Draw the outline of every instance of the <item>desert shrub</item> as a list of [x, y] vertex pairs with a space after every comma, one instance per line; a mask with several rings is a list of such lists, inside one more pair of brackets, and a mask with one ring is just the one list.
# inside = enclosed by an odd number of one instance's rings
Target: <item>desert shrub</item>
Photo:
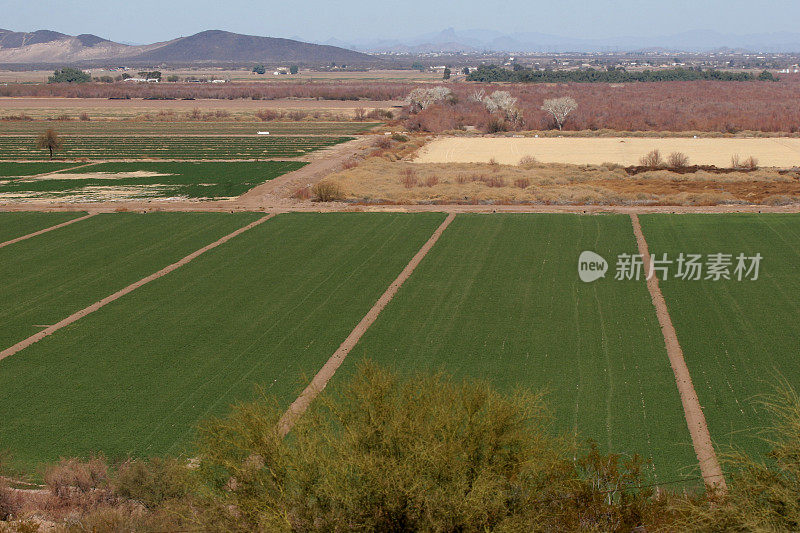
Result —
[[88, 113], [85, 112], [81, 112], [79, 116], [79, 120], [84, 121], [90, 121], [91, 119]]
[[600, 166], [608, 170], [612, 171], [619, 170], [624, 168], [624, 166], [620, 164], [612, 162], [603, 162]]
[[308, 200], [312, 198], [312, 194], [311, 187], [305, 186], [307, 187], [302, 187], [296, 190], [293, 197], [299, 200]]
[[406, 136], [398, 133], [394, 133], [391, 137], [393, 141], [401, 142], [403, 143], [408, 142], [409, 138]]
[[392, 143], [391, 139], [386, 136], [383, 136], [376, 140], [374, 144], [377, 147], [385, 150], [391, 147]]
[[536, 158], [532, 156], [526, 155], [521, 158], [518, 162], [518, 166], [525, 167], [536, 166], [537, 162]]
[[790, 205], [798, 202], [798, 198], [785, 195], [771, 195], [764, 198], [763, 203], [766, 205], [775, 206], [779, 206]]
[[62, 115], [58, 115], [55, 119], [57, 121], [71, 121], [73, 120], [71, 116], [67, 114], [60, 114]]
[[731, 168], [743, 170], [758, 170], [758, 159], [751, 156], [743, 161], [737, 153], [731, 157]]
[[418, 182], [415, 170], [411, 168], [404, 168], [401, 172], [401, 183], [408, 189], [412, 188], [417, 185], [417, 181]]
[[456, 182], [459, 184], [464, 184], [469, 182], [470, 181], [471, 181], [467, 176], [463, 175], [458, 175], [456, 178]]
[[509, 125], [506, 120], [494, 116], [489, 119], [487, 127], [487, 132], [492, 133], [505, 132], [510, 130]]
[[394, 118], [394, 114], [391, 110], [375, 108], [369, 111], [366, 115], [366, 119], [379, 120], [391, 120]]
[[530, 186], [530, 179], [526, 178], [519, 178], [514, 181], [514, 186], [521, 189], [524, 189]]
[[121, 464], [118, 468], [112, 482], [113, 489], [118, 496], [138, 501], [149, 509], [155, 509], [162, 505], [165, 501], [179, 499], [188, 495], [193, 490], [193, 480], [185, 463], [173, 458], [164, 459], [154, 458], [147, 461], [141, 460], [129, 460]]
[[44, 480], [51, 494], [63, 505], [87, 508], [111, 501], [112, 497], [108, 486], [109, 476], [109, 469], [104, 457], [93, 457], [88, 461], [84, 462], [74, 458], [63, 459], [56, 465], [50, 466], [45, 473]]
[[341, 166], [342, 170], [347, 170], [352, 169], [358, 166], [359, 163], [357, 159], [356, 159], [352, 157], [345, 160], [341, 163]]
[[311, 192], [312, 192], [314, 201], [319, 202], [328, 202], [342, 200], [344, 196], [338, 184], [324, 180], [317, 183], [312, 187]]
[[359, 121], [364, 121], [366, 118], [366, 114], [367, 114], [366, 110], [362, 107], [357, 107], [354, 111], [353, 118], [354, 116], [354, 120]]
[[656, 149], [650, 152], [641, 158], [640, 159], [640, 165], [644, 167], [653, 168], [660, 168], [664, 166], [664, 163], [660, 151]]
[[278, 117], [278, 113], [272, 110], [268, 109], [260, 109], [255, 112], [255, 116], [262, 121], [275, 121]]
[[425, 179], [425, 186], [429, 187], [433, 187], [439, 183], [439, 178], [436, 176], [431, 176]]
[[201, 428], [199, 446], [203, 461], [199, 469], [206, 486], [216, 488], [207, 501], [203, 527], [214, 530], [311, 531], [521, 531], [542, 530], [629, 531], [644, 524], [656, 526], [669, 511], [642, 479], [640, 459], [601, 454], [595, 446], [576, 451], [548, 431], [548, 413], [541, 396], [524, 390], [504, 395], [485, 382], [458, 381], [441, 374], [423, 372], [402, 376], [366, 362], [333, 393], [323, 393], [283, 440], [274, 427], [283, 413], [275, 399], [267, 398], [236, 406], [228, 418], [211, 420]]
[[679, 152], [672, 152], [667, 159], [667, 166], [671, 168], [677, 168], [679, 169], [687, 167], [689, 164], [689, 158], [686, 154]]

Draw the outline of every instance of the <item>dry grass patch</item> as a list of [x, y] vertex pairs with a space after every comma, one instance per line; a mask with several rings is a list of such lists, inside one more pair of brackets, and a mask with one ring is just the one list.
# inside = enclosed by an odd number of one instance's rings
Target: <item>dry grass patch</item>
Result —
[[[384, 157], [369, 157], [357, 167], [334, 174], [328, 180], [340, 186], [343, 199], [352, 202], [414, 204], [446, 203], [463, 204], [646, 205], [704, 205], [764, 203], [769, 196], [770, 205], [785, 205], [797, 202], [800, 197], [800, 181], [798, 173], [764, 169], [752, 171], [748, 169], [721, 174], [706, 169], [693, 172], [679, 172], [664, 168], [649, 170], [630, 176], [623, 167], [615, 164], [591, 165], [550, 164], [527, 160], [518, 165], [505, 165], [494, 163], [414, 163], [406, 161], [391, 161]], [[670, 159], [680, 159], [681, 154], [671, 154]]]

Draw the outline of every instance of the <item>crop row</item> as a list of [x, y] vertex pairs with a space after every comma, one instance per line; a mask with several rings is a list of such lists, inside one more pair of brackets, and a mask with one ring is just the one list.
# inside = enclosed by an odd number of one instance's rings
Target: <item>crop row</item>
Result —
[[[195, 137], [153, 137], [137, 136], [131, 137], [63, 136], [63, 148], [58, 153], [59, 157], [72, 158], [103, 159], [147, 158], [162, 159], [246, 159], [298, 157], [319, 149], [350, 140], [352, 137], [303, 137], [255, 136], [249, 137], [231, 137], [217, 136]], [[49, 157], [47, 151], [36, 148], [36, 136], [2, 136], [0, 140], [0, 159], [11, 160], [43, 160]]]

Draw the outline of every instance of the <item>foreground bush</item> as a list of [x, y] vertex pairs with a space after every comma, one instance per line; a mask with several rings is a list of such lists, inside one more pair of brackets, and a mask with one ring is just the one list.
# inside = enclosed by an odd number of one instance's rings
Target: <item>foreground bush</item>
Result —
[[541, 395], [525, 392], [503, 395], [483, 382], [459, 382], [442, 375], [418, 374], [404, 377], [365, 363], [354, 376], [320, 396], [284, 439], [275, 428], [284, 410], [275, 399], [265, 397], [235, 407], [228, 417], [209, 420], [199, 431], [198, 458], [189, 463], [175, 459], [130, 460], [112, 469], [99, 457], [85, 463], [67, 459], [48, 470], [47, 481], [51, 491], [35, 508], [0, 488], [0, 531], [35, 531], [40, 517], [55, 522], [57, 531], [515, 531], [800, 531], [800, 398], [787, 386], [766, 405], [777, 421], [770, 454], [761, 462], [740, 454], [728, 457], [729, 491], [727, 495], [653, 490], [643, 477], [641, 459], [601, 453], [594, 444], [579, 450], [548, 431], [548, 414]]
[[236, 407], [230, 417], [209, 422], [201, 431], [201, 470], [212, 490], [205, 528], [248, 531], [453, 531], [594, 529], [599, 531], [630, 530], [664, 509], [647, 488], [635, 489], [641, 482], [640, 460], [601, 455], [594, 446], [575, 462], [563, 441], [549, 436], [546, 412], [541, 396], [523, 392], [505, 396], [483, 383], [455, 382], [443, 376], [417, 375], [406, 379], [368, 364], [337, 394], [323, 395], [316, 406], [302, 417], [285, 440], [274, 430], [282, 412], [266, 399]]

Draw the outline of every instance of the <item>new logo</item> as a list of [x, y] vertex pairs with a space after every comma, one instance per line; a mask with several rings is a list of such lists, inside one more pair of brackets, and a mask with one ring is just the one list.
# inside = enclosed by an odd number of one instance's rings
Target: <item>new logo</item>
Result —
[[579, 255], [578, 268], [579, 278], [584, 282], [592, 282], [604, 276], [608, 269], [608, 264], [603, 257], [591, 251], [584, 251]]

